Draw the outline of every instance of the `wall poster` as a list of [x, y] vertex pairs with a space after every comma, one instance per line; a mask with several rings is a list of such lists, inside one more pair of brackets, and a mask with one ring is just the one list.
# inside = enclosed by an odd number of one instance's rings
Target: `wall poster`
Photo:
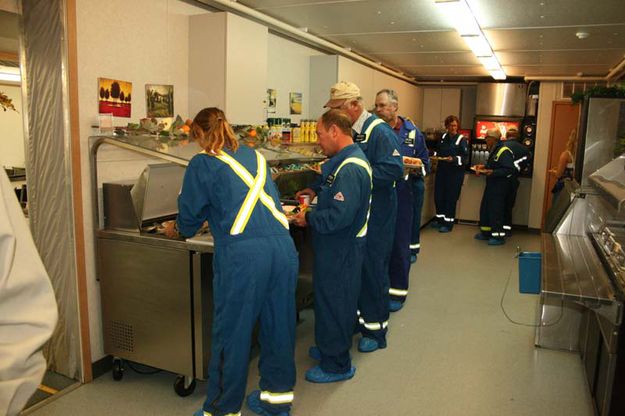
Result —
[[111, 114], [118, 117], [131, 117], [132, 82], [130, 82], [105, 78], [98, 78], [99, 96], [99, 114]]
[[267, 96], [266, 100], [267, 104], [267, 113], [273, 114], [276, 113], [277, 93], [278, 92], [274, 89], [267, 89]]
[[290, 114], [293, 115], [300, 115], [302, 112], [302, 93], [298, 92], [291, 92], [289, 95], [289, 100]]
[[173, 85], [145, 84], [146, 100], [147, 118], [155, 118], [174, 117], [174, 89]]

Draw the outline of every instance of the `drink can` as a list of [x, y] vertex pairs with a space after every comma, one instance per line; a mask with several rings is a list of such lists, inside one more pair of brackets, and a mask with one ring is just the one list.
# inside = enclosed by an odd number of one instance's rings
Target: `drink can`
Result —
[[310, 203], [310, 196], [308, 195], [301, 195], [298, 197], [298, 201], [300, 205], [304, 205], [308, 206]]

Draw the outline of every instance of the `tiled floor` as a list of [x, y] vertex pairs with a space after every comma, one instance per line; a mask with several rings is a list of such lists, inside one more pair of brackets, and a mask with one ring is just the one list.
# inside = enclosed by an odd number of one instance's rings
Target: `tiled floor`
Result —
[[[356, 376], [348, 382], [326, 385], [309, 384], [303, 378], [304, 371], [314, 364], [307, 356], [307, 350], [313, 341], [313, 318], [310, 310], [303, 313], [304, 322], [298, 326], [296, 355], [298, 378], [293, 416], [333, 416], [337, 415], [396, 416], [526, 416], [530, 415], [567, 416], [592, 416], [593, 412], [579, 355], [534, 348], [534, 328], [511, 323], [502, 312], [500, 305], [506, 282], [510, 278], [502, 305], [513, 320], [530, 325], [534, 324], [538, 296], [518, 294], [517, 262], [514, 256], [518, 245], [522, 251], [538, 251], [540, 243], [537, 235], [517, 232], [504, 246], [492, 247], [472, 238], [477, 229], [473, 226], [457, 226], [451, 234], [441, 234], [430, 228], [423, 230], [422, 252], [411, 272], [411, 287], [407, 305], [391, 317], [388, 348], [371, 354], [354, 353]], [[121, 382], [114, 382], [109, 374], [75, 390], [32, 414], [36, 416], [88, 415], [92, 416], [189, 415], [202, 404], [204, 383], [200, 383], [194, 394], [186, 398], [176, 397], [172, 387], [174, 374], [140, 375], [127, 370]], [[249, 392], [257, 382], [256, 358], [250, 366]], [[243, 408], [243, 415], [252, 414]]]

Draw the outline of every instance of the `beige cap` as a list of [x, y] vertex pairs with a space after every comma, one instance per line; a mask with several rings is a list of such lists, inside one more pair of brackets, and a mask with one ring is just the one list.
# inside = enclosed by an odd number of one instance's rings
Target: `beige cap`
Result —
[[356, 99], [360, 97], [360, 90], [358, 86], [351, 82], [342, 81], [333, 85], [330, 90], [330, 100], [323, 106], [329, 108], [335, 108], [339, 107], [347, 100], [352, 99]]
[[500, 138], [501, 140], [501, 132], [499, 129], [495, 128], [491, 129], [488, 129], [485, 137], [491, 137], [499, 140]]

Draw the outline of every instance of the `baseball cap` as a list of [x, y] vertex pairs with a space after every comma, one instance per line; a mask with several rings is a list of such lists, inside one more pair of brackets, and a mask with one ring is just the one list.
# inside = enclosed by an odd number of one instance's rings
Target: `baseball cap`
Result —
[[501, 139], [501, 134], [500, 130], [496, 128], [492, 128], [487, 130], [485, 138], [486, 137], [490, 137], [498, 139]]
[[358, 86], [351, 82], [342, 81], [333, 85], [330, 90], [330, 100], [323, 106], [329, 108], [335, 108], [339, 107], [347, 100], [352, 99], [356, 99], [360, 97], [360, 90]]

